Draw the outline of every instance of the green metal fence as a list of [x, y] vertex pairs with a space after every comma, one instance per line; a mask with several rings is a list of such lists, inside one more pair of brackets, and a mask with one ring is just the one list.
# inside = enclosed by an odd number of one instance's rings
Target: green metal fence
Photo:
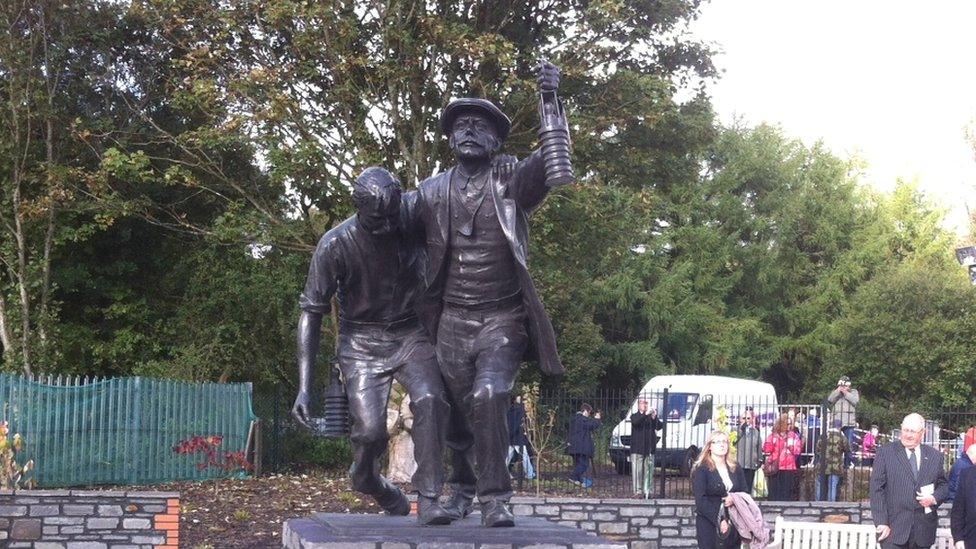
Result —
[[136, 377], [99, 380], [53, 377], [35, 379], [0, 373], [0, 417], [9, 422], [11, 433], [20, 433], [25, 439], [22, 462], [34, 458], [36, 467], [33, 477], [40, 487], [77, 486], [99, 484], [143, 484], [179, 480], [212, 478], [226, 473], [216, 467], [202, 467], [207, 458], [201, 454], [178, 454], [172, 449], [177, 443], [195, 436], [222, 436], [219, 452], [245, 451], [252, 422], [257, 418], [252, 412], [250, 383], [197, 383]]

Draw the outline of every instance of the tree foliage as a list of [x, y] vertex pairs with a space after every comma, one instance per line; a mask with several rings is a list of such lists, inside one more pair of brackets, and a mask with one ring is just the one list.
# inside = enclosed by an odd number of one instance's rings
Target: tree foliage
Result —
[[[698, 0], [643, 2], [556, 0], [495, 2], [188, 0], [74, 1], [16, 0], [3, 4], [0, 43], [0, 94], [5, 130], [0, 136], [0, 339], [7, 368], [110, 375], [135, 374], [277, 383], [291, 378], [296, 304], [311, 250], [321, 234], [351, 212], [347, 184], [365, 166], [383, 164], [411, 185], [452, 163], [437, 117], [451, 98], [472, 95], [494, 99], [515, 122], [504, 152], [524, 156], [536, 145], [536, 102], [533, 65], [544, 56], [563, 68], [562, 94], [571, 116], [578, 185], [554, 191], [532, 221], [531, 269], [553, 320], [571, 388], [633, 385], [657, 373], [727, 374], [770, 379], [785, 396], [819, 397], [840, 372], [854, 376], [867, 400], [906, 400], [903, 382], [915, 376], [948, 381], [930, 394], [971, 400], [961, 384], [971, 373], [961, 349], [972, 341], [965, 308], [973, 296], [950, 257], [952, 237], [940, 227], [942, 216], [911, 184], [903, 183], [887, 196], [869, 191], [858, 182], [858, 163], [836, 157], [821, 144], [806, 145], [774, 127], [720, 127], [702, 85], [716, 75], [708, 49], [684, 33], [700, 9]], [[523, 381], [548, 383], [527, 367]], [[901, 373], [884, 377], [891, 364]], [[693, 92], [678, 102], [677, 90]]]
[[76, 120], [94, 120], [113, 107], [104, 99], [101, 77], [108, 71], [110, 63], [105, 53], [125, 42], [112, 25], [121, 12], [114, 3], [90, 2], [56, 2], [44, 0], [13, 0], [0, 5], [0, 123], [4, 131], [0, 131], [0, 339], [5, 363], [26, 372], [49, 370], [58, 359], [57, 330], [58, 305], [53, 277], [54, 259], [59, 250], [78, 242], [112, 224], [112, 213], [98, 208], [90, 198], [90, 176], [99, 161], [74, 133]]
[[[697, 14], [698, 1], [624, 3], [559, 0], [543, 5], [527, 0], [497, 4], [461, 2], [314, 2], [179, 0], [139, 0], [132, 3], [124, 21], [140, 44], [121, 53], [115, 67], [122, 79], [112, 91], [130, 108], [134, 127], [101, 133], [93, 143], [106, 160], [106, 195], [119, 199], [155, 223], [197, 234], [218, 234], [308, 251], [321, 232], [348, 213], [347, 183], [365, 166], [379, 163], [399, 173], [408, 186], [450, 162], [445, 140], [438, 139], [438, 113], [452, 98], [464, 95], [489, 96], [500, 104], [516, 123], [509, 148], [524, 153], [535, 140], [536, 104], [533, 68], [540, 56], [549, 56], [564, 69], [565, 92], [574, 109], [583, 174], [603, 155], [582, 153], [653, 123], [670, 104], [671, 79], [714, 74], [706, 47], [681, 38], [682, 25]], [[186, 213], [188, 197], [226, 209], [220, 228]], [[116, 177], [122, 167], [146, 177], [165, 180], [174, 196], [161, 201], [156, 190]]]
[[861, 393], [873, 406], [879, 415], [889, 410], [901, 411], [908, 407], [921, 410], [937, 410], [947, 406], [969, 406], [974, 400], [974, 384], [976, 366], [971, 356], [974, 329], [976, 325], [976, 290], [969, 283], [964, 271], [956, 267], [950, 271], [930, 264], [901, 263], [889, 266], [857, 290], [832, 327], [835, 345], [827, 361], [826, 375], [833, 379], [838, 372], [854, 371], [861, 388]]

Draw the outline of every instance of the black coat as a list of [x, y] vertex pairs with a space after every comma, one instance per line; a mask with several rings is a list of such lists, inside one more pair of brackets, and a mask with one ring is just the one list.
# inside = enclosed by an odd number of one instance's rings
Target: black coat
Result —
[[896, 440], [880, 448], [875, 459], [869, 483], [870, 503], [874, 525], [888, 525], [891, 529], [890, 542], [899, 545], [907, 544], [910, 534], [918, 544], [928, 547], [935, 542], [938, 517], [937, 511], [926, 514], [914, 497], [921, 486], [933, 484], [936, 507], [948, 498], [948, 486], [944, 470], [942, 454], [933, 447], [923, 444], [919, 446], [921, 459], [917, 479], [913, 478], [913, 473], [901, 441]]
[[657, 432], [663, 428], [663, 422], [659, 417], [655, 417], [637, 412], [630, 416], [631, 429], [630, 450], [631, 454], [638, 454], [646, 456], [655, 453], [657, 443], [659, 438]]
[[950, 525], [953, 539], [957, 541], [964, 540], [966, 548], [976, 547], [976, 467], [969, 467], [960, 476], [958, 486], [950, 516]]
[[514, 446], [528, 446], [529, 443], [524, 431], [524, 422], [526, 414], [523, 404], [520, 403], [511, 405], [507, 412], [507, 421], [509, 436], [509, 445]]
[[738, 547], [739, 537], [731, 524], [732, 534], [720, 545], [716, 539], [716, 531], [718, 527], [718, 516], [723, 504], [723, 499], [730, 492], [747, 492], [747, 487], [743, 467], [736, 467], [735, 471], [729, 471], [729, 475], [732, 481], [732, 490], [726, 490], [725, 485], [718, 471], [709, 469], [703, 465], [694, 470], [692, 477], [692, 487], [695, 500], [696, 516], [696, 537], [700, 549], [712, 549], [716, 547]]
[[[542, 203], [549, 190], [545, 183], [545, 172], [541, 152], [536, 150], [531, 156], [515, 164], [503, 164], [495, 167], [489, 179], [490, 199], [511, 250], [521, 289], [530, 343], [525, 359], [537, 359], [543, 372], [560, 376], [566, 372], [558, 355], [553, 327], [540, 299], [527, 267], [528, 247], [528, 215]], [[449, 241], [452, 175], [454, 168], [420, 182], [417, 217], [413, 222], [413, 229], [425, 231], [427, 260], [426, 288], [418, 305], [418, 312], [432, 339], [436, 341], [446, 275]]]
[[601, 421], [585, 416], [578, 411], [573, 417], [570, 424], [568, 441], [568, 445], [566, 453], [570, 455], [584, 455], [592, 457], [595, 452], [595, 446], [590, 432], [600, 427]]

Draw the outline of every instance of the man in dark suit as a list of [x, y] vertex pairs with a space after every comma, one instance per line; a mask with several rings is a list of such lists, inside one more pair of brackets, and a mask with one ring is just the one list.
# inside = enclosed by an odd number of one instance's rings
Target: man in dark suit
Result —
[[878, 451], [870, 479], [869, 491], [873, 521], [877, 529], [879, 540], [884, 548], [930, 548], [935, 541], [938, 517], [937, 506], [948, 498], [948, 486], [944, 471], [942, 454], [933, 447], [921, 444], [925, 429], [924, 417], [914, 413], [905, 417], [902, 423], [899, 439], [884, 446]]
[[[509, 442], [505, 413], [521, 361], [533, 355], [545, 373], [560, 375], [565, 371], [556, 352], [555, 335], [528, 270], [528, 215], [541, 205], [549, 190], [541, 148], [520, 162], [499, 164], [493, 161], [512, 125], [499, 108], [485, 99], [465, 98], [451, 102], [442, 113], [441, 126], [459, 164], [418, 184], [417, 232], [423, 233], [427, 256], [426, 289], [417, 309], [434, 343], [453, 410], [446, 443], [452, 450], [452, 484], [455, 491], [448, 507], [458, 518], [467, 513], [476, 494], [481, 504], [484, 526], [514, 526], [514, 518], [507, 504], [513, 492], [505, 458]], [[539, 91], [552, 94], [559, 86], [559, 70], [545, 61], [539, 67]]]

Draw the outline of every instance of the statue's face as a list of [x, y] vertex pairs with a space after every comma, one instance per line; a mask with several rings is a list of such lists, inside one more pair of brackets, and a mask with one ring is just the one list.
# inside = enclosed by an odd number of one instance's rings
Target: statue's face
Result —
[[401, 199], [400, 183], [387, 172], [376, 170], [363, 175], [357, 180], [354, 195], [359, 222], [369, 233], [376, 235], [384, 235], [393, 233], [399, 226], [399, 211]]
[[488, 158], [500, 148], [501, 144], [495, 125], [487, 116], [476, 111], [462, 112], [453, 122], [449, 139], [449, 143], [456, 156], [460, 159], [479, 159]]

